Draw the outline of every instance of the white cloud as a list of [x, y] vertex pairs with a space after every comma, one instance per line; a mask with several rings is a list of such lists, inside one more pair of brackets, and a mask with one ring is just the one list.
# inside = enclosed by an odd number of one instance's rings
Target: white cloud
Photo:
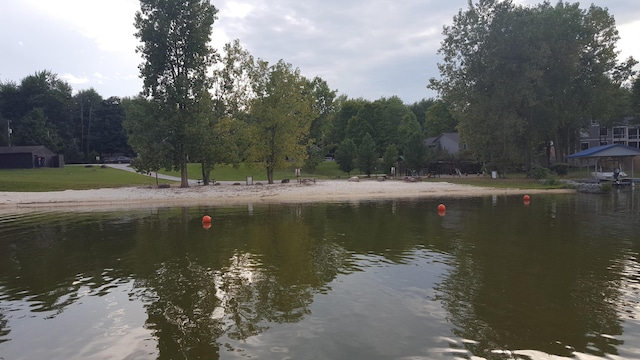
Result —
[[66, 74], [59, 75], [61, 79], [65, 80], [67, 82], [71, 85], [76, 85], [85, 84], [89, 82], [89, 80], [86, 76], [78, 77], [74, 75], [69, 73], [64, 73]]
[[89, 1], [84, 0], [23, 0], [33, 8], [67, 25], [71, 30], [76, 31], [86, 37], [94, 40], [102, 51], [130, 53], [138, 43], [133, 35], [135, 31], [134, 22], [134, 15], [139, 6], [138, 0], [130, 0]]
[[[467, 8], [468, 0], [353, 0], [349, 1], [327, 0], [322, 2], [290, 0], [214, 0], [214, 5], [219, 9], [218, 18], [213, 27], [212, 40], [214, 47], [221, 49], [224, 44], [236, 38], [253, 55], [273, 63], [282, 59], [300, 68], [306, 77], [320, 76], [333, 88], [351, 97], [375, 98], [397, 95], [407, 103], [436, 95], [426, 88], [429, 78], [439, 76], [436, 65], [442, 59], [437, 54], [443, 25], [451, 23], [458, 10]], [[103, 96], [130, 96], [140, 92], [142, 85], [138, 68], [142, 58], [134, 52], [138, 42], [134, 35], [134, 16], [139, 7], [139, 0], [2, 0], [3, 7], [0, 16], [0, 46], [3, 50], [2, 80], [19, 81], [26, 76], [45, 69], [67, 76], [75, 86], [93, 87]], [[630, 55], [640, 60], [640, 44], [635, 40], [640, 31], [640, 3], [636, 0], [600, 0], [616, 18], [621, 37], [619, 44], [622, 59]], [[539, 0], [515, 0], [521, 4], [538, 4]], [[89, 76], [75, 76], [70, 74], [93, 74]]]

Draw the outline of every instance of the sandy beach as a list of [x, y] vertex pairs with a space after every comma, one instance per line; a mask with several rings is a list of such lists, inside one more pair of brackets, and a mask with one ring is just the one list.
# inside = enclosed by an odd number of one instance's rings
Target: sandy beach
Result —
[[51, 192], [0, 192], [0, 211], [5, 213], [29, 209], [79, 211], [98, 211], [107, 209], [174, 206], [217, 206], [270, 203], [338, 202], [343, 201], [417, 198], [462, 197], [551, 193], [571, 193], [573, 190], [536, 190], [502, 189], [462, 185], [445, 182], [419, 182], [413, 183], [396, 180], [379, 181], [371, 180], [362, 180], [358, 182], [349, 182], [345, 180], [319, 180], [315, 183], [305, 184], [298, 183], [265, 185], [226, 185], [193, 186], [189, 188], [179, 188], [133, 187], [87, 190], [70, 190]]

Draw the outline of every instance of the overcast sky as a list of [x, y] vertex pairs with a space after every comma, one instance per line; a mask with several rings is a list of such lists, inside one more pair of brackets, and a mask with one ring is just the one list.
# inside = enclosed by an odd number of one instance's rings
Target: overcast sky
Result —
[[[273, 63], [281, 59], [300, 69], [307, 78], [319, 76], [340, 93], [352, 98], [362, 97], [371, 100], [397, 95], [407, 104], [437, 95], [426, 88], [429, 78], [438, 77], [437, 64], [442, 58], [436, 54], [441, 42], [443, 25], [451, 24], [453, 16], [462, 8], [467, 9], [467, 0], [235, 0], [213, 0], [214, 5], [220, 10], [213, 28], [213, 46], [220, 49], [224, 43], [237, 39], [253, 56]], [[18, 81], [38, 71], [50, 70], [69, 83], [76, 91], [93, 87], [102, 97], [135, 95], [142, 89], [138, 69], [141, 59], [134, 51], [138, 41], [134, 36], [134, 14], [139, 8], [139, 0], [2, 0], [0, 11], [0, 81]], [[640, 60], [640, 0], [596, 0], [595, 5], [606, 7], [615, 18], [621, 39], [618, 44], [622, 59], [631, 56]], [[541, 1], [515, 0], [522, 4], [536, 4]]]

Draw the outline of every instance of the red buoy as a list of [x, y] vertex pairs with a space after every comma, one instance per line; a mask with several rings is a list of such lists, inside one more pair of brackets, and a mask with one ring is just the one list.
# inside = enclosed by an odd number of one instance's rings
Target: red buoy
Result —
[[524, 195], [523, 198], [524, 201], [530, 201], [530, 196], [528, 195]]
[[439, 210], [437, 211], [446, 211], [446, 206], [443, 204], [439, 204], [437, 209]]
[[209, 215], [205, 215], [204, 217], [203, 215], [202, 222], [204, 224], [210, 224], [212, 220], [210, 216]]

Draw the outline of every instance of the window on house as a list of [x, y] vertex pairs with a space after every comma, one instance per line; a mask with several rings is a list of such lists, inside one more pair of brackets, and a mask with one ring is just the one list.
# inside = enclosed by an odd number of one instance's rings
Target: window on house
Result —
[[636, 148], [640, 148], [639, 144], [640, 144], [639, 142], [630, 142], [629, 141], [628, 146]]
[[580, 151], [589, 149], [589, 143], [587, 142], [582, 142], [581, 144]]
[[608, 142], [606, 141], [600, 141], [600, 146], [607, 145], [608, 145]]
[[605, 127], [600, 127], [600, 135], [602, 136], [606, 136], [608, 133], [608, 129]]
[[628, 131], [628, 138], [631, 139], [640, 139], [639, 134], [639, 129], [637, 128], [629, 128]]
[[626, 136], [626, 127], [614, 127], [613, 130], [613, 137], [616, 138], [625, 138]]

